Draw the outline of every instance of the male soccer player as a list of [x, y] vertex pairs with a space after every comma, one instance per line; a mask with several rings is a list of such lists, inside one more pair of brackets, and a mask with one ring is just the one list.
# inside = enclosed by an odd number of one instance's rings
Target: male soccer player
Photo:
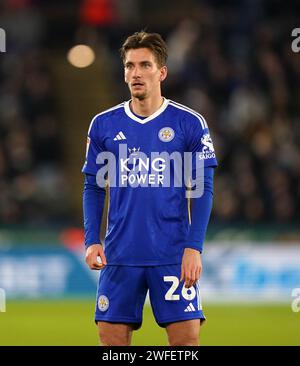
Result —
[[[213, 146], [206, 121], [200, 114], [187, 107], [161, 96], [161, 83], [167, 78], [167, 47], [160, 34], [141, 31], [128, 37], [121, 48], [125, 79], [130, 91], [131, 99], [101, 113], [92, 119], [88, 132], [88, 142], [84, 167], [85, 181], [83, 197], [86, 261], [90, 269], [101, 270], [98, 287], [95, 320], [98, 326], [101, 345], [130, 345], [132, 331], [141, 327], [144, 302], [148, 291], [155, 318], [159, 325], [166, 328], [169, 345], [198, 345], [201, 322], [204, 318], [200, 297], [199, 277], [202, 269], [201, 256], [204, 239], [212, 205], [213, 189], [213, 171], [217, 164]], [[103, 182], [106, 178], [109, 183], [109, 214], [104, 249], [100, 240], [100, 225], [106, 193]], [[186, 195], [188, 182], [192, 183], [193, 202], [190, 223]], [[190, 160], [190, 170], [185, 168]]]

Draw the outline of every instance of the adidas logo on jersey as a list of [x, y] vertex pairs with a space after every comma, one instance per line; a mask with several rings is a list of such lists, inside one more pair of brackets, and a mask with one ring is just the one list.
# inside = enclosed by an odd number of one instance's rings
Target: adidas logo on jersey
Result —
[[126, 138], [122, 131], [121, 131], [115, 136], [114, 141], [121, 140], [126, 140]]
[[196, 311], [196, 310], [192, 303], [189, 303], [189, 304], [184, 311], [185, 312], [191, 312]]

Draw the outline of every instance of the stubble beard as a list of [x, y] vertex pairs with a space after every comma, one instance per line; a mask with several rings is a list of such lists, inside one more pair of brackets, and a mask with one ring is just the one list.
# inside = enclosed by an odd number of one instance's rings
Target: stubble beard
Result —
[[131, 95], [134, 99], [135, 98], [139, 100], [143, 100], [146, 99], [147, 95], [146, 91], [137, 91], [135, 92], [131, 90]]

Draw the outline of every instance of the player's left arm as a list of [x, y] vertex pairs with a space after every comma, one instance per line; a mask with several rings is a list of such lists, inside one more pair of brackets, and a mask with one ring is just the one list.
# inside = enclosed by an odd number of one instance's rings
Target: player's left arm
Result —
[[203, 245], [210, 216], [212, 208], [213, 198], [213, 183], [214, 167], [206, 167], [204, 170], [204, 187], [202, 197], [193, 198], [191, 214], [192, 219], [187, 238], [185, 242], [185, 247], [181, 267], [181, 277], [180, 281], [184, 280], [186, 288], [192, 287], [200, 277], [202, 270], [202, 265], [201, 254], [203, 250]]
[[190, 248], [185, 248], [182, 260], [181, 269], [181, 276], [180, 281], [184, 281], [185, 288], [189, 288], [193, 286], [200, 277], [202, 270], [202, 265], [201, 254], [198, 250]]
[[217, 162], [213, 144], [207, 124], [203, 116], [195, 112], [192, 116], [191, 114], [185, 116], [183, 127], [185, 135], [188, 151], [192, 153], [192, 178], [195, 185], [194, 190], [195, 195], [193, 196], [191, 214], [191, 223], [184, 246], [184, 250], [181, 267], [181, 281], [184, 281], [186, 287], [192, 287], [200, 277], [202, 270], [202, 262], [201, 257], [207, 228], [212, 208], [213, 198], [213, 189], [214, 169], [217, 165]]

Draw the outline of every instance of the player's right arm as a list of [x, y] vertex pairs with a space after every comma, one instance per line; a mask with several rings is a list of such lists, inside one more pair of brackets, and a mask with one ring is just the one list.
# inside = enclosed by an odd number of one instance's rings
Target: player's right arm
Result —
[[84, 227], [84, 234], [86, 253], [86, 262], [90, 268], [95, 270], [102, 269], [106, 264], [106, 259], [102, 245], [100, 241], [100, 231], [102, 216], [104, 208], [105, 196], [105, 188], [98, 186], [96, 179], [96, 175], [99, 168], [96, 163], [96, 160], [99, 153], [103, 151], [101, 144], [99, 130], [98, 132], [97, 118], [95, 117], [92, 121], [88, 133], [88, 140], [86, 152], [86, 160], [82, 172], [85, 173], [85, 177], [83, 193], [83, 205]]
[[99, 270], [103, 268], [107, 264], [106, 259], [102, 245], [98, 243], [97, 243], [90, 245], [86, 250], [86, 262], [90, 269], [95, 270]]
[[97, 270], [102, 269], [107, 264], [106, 259], [102, 245], [100, 241], [100, 233], [101, 223], [105, 200], [105, 189], [98, 186], [96, 182], [96, 177], [90, 174], [86, 174], [85, 179], [83, 195], [83, 205], [84, 227], [84, 232], [86, 252], [86, 262], [91, 270]]

